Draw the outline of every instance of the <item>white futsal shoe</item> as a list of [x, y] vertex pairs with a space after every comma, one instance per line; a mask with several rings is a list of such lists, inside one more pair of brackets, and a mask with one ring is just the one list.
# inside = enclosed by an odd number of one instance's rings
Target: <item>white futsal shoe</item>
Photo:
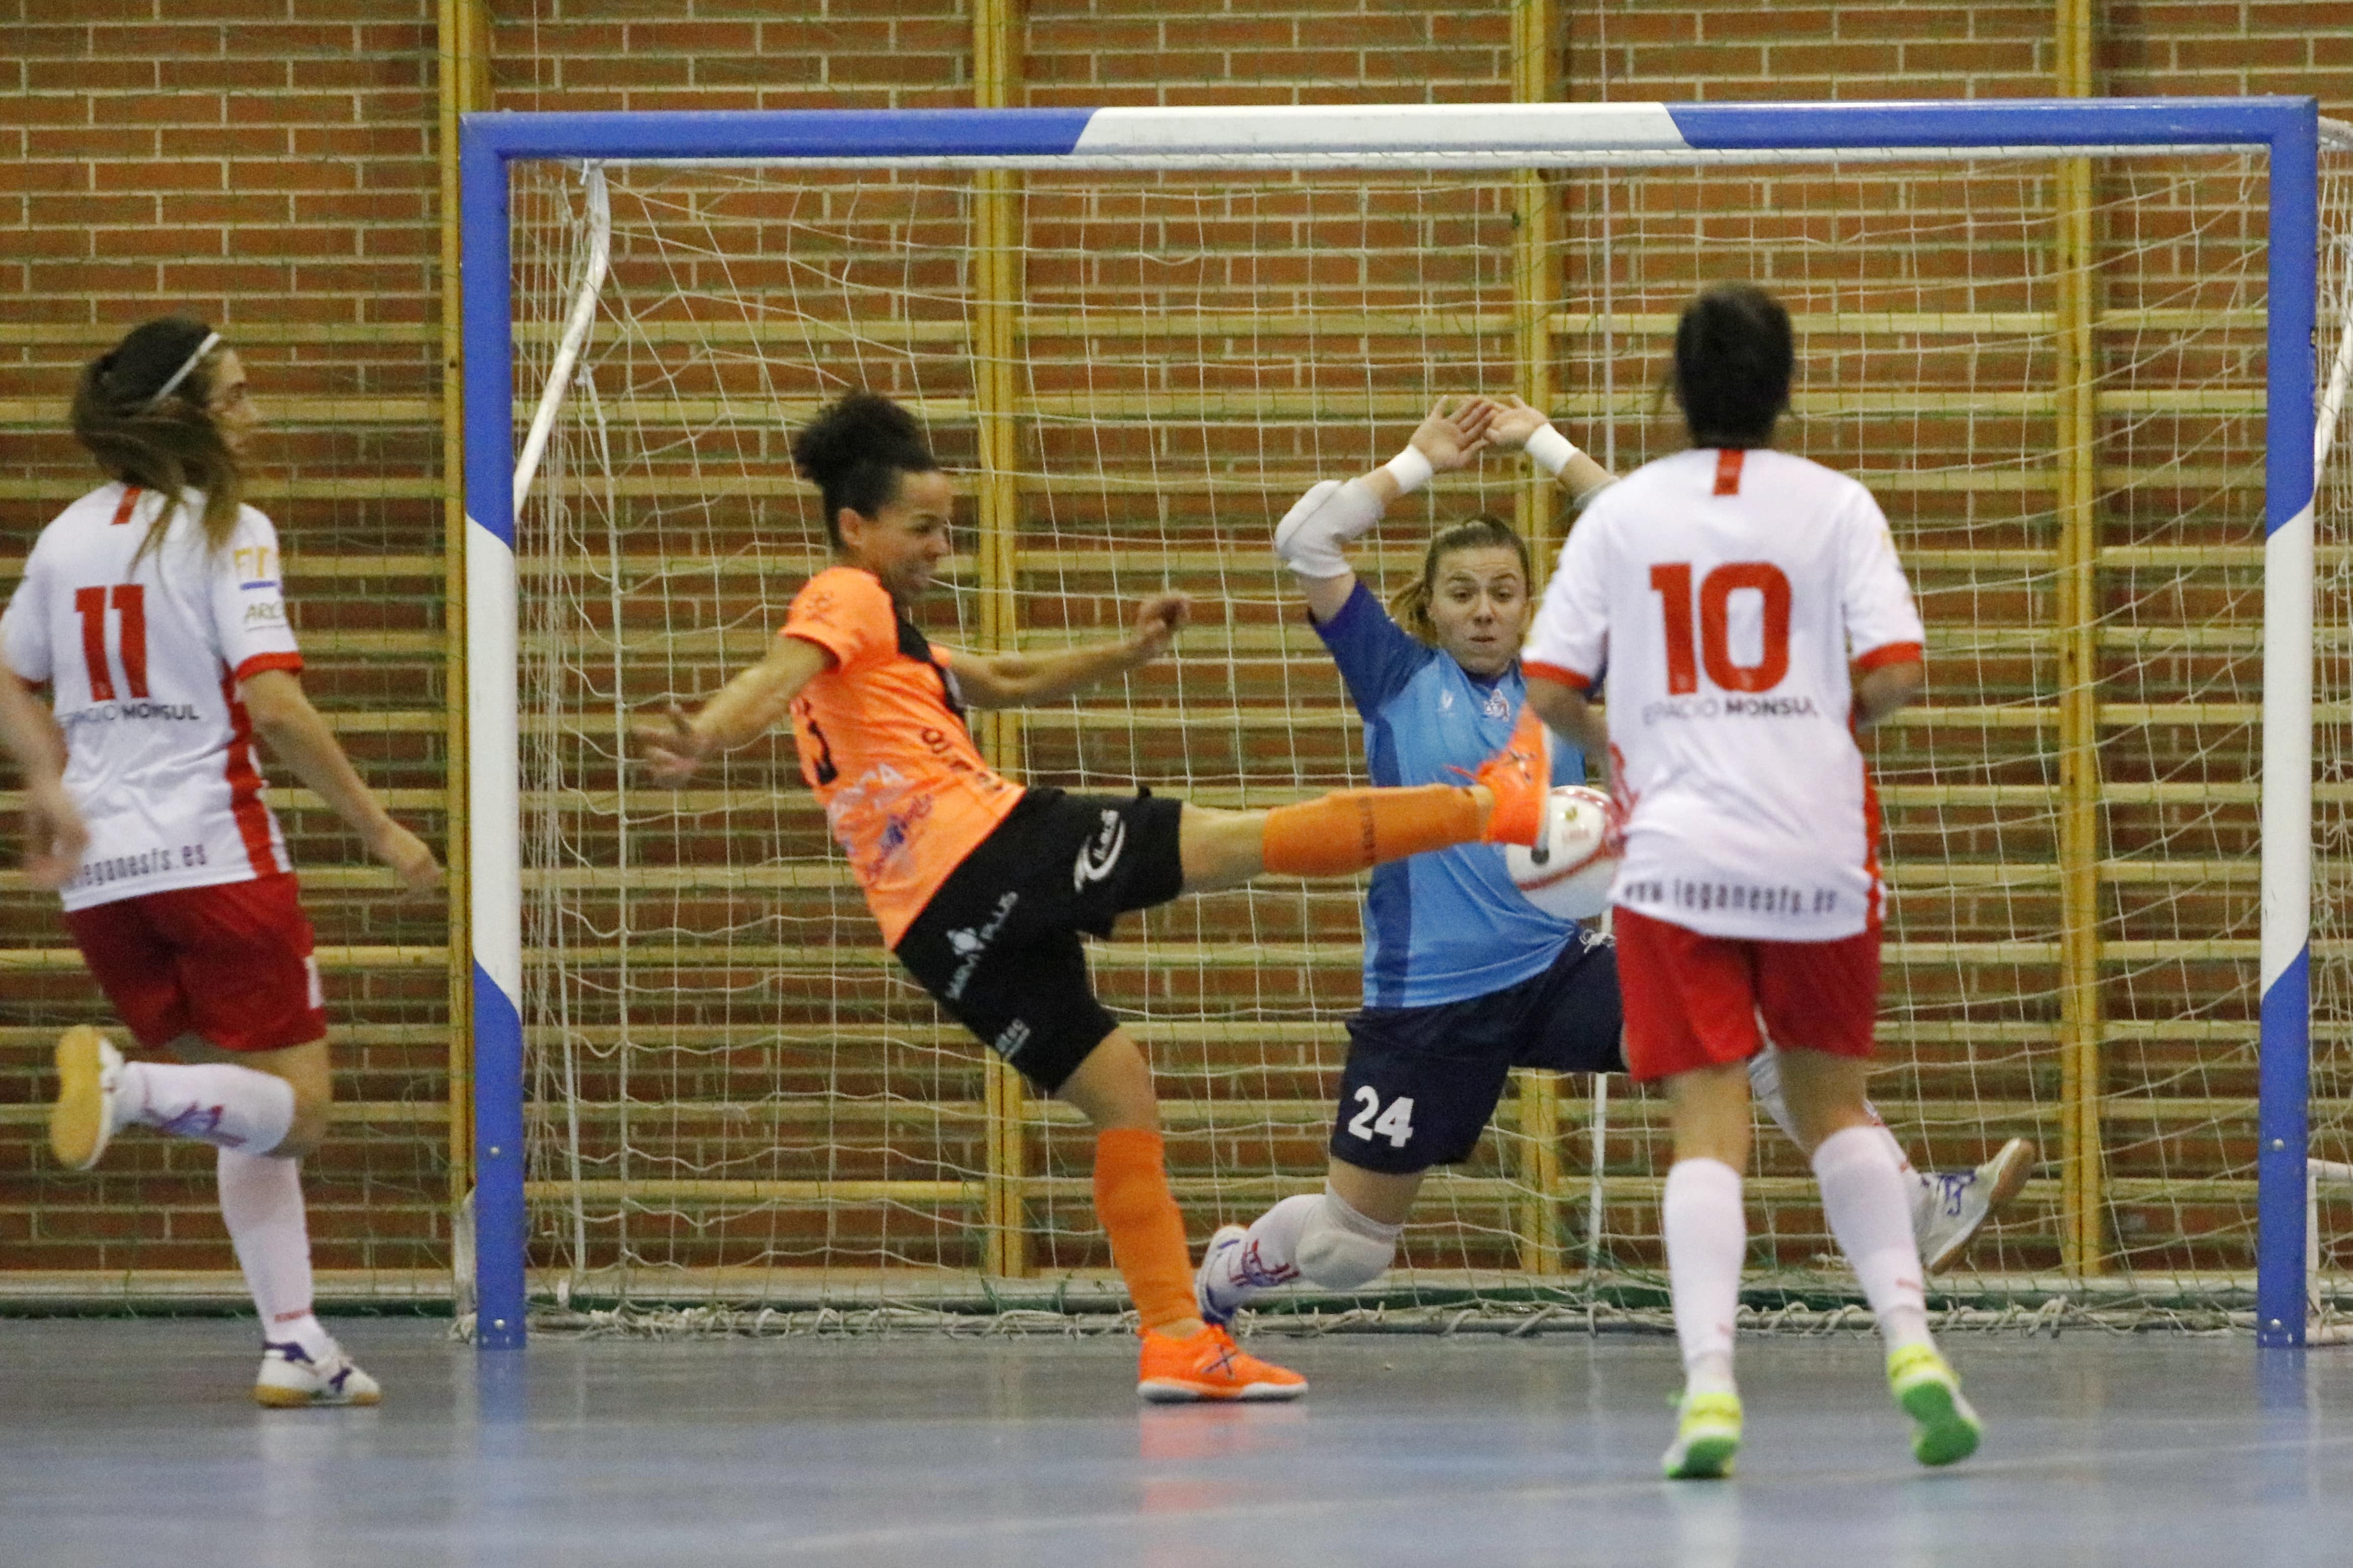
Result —
[[297, 1343], [265, 1341], [265, 1353], [252, 1393], [257, 1404], [277, 1408], [346, 1405], [375, 1405], [380, 1402], [380, 1385], [331, 1341], [322, 1355], [315, 1358]]
[[1204, 1321], [1220, 1327], [1229, 1327], [1241, 1302], [1223, 1300], [1215, 1289], [1215, 1281], [1224, 1277], [1226, 1256], [1247, 1239], [1247, 1228], [1237, 1225], [1226, 1225], [1214, 1231], [1196, 1276], [1197, 1310]]
[[2038, 1149], [2031, 1140], [2010, 1139], [1989, 1160], [1969, 1172], [1921, 1174], [1914, 1197], [1915, 1235], [1925, 1270], [1934, 1274], [1957, 1262], [1982, 1226], [2021, 1192], [2036, 1162]]
[[95, 1027], [80, 1025], [66, 1031], [55, 1046], [54, 1058], [60, 1083], [49, 1120], [49, 1139], [55, 1158], [69, 1170], [84, 1171], [95, 1166], [114, 1133], [128, 1119], [121, 1081], [124, 1061], [119, 1051]]

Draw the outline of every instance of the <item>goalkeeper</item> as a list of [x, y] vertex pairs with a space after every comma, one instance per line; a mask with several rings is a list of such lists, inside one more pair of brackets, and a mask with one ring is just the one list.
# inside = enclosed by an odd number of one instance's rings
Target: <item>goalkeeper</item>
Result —
[[655, 778], [681, 784], [710, 755], [751, 742], [789, 714], [803, 777], [814, 790], [892, 950], [938, 1003], [1039, 1088], [1080, 1110], [1096, 1130], [1093, 1199], [1143, 1326], [1139, 1394], [1153, 1400], [1260, 1400], [1297, 1397], [1305, 1380], [1240, 1352], [1225, 1330], [1198, 1317], [1183, 1222], [1168, 1185], [1151, 1074], [1138, 1044], [1092, 994], [1079, 933], [1108, 934], [1117, 915], [1270, 873], [1345, 876], [1394, 858], [1482, 838], [1533, 842], [1545, 796], [1538, 721], [1478, 768], [1475, 781], [1403, 790], [1351, 790], [1264, 812], [1214, 812], [1154, 795], [1079, 795], [1017, 785], [987, 768], [968, 734], [965, 709], [1050, 702], [1157, 659], [1187, 618], [1187, 600], [1163, 595], [1142, 605], [1130, 637], [1046, 655], [956, 653], [931, 645], [908, 615], [948, 553], [952, 489], [909, 412], [881, 395], [857, 391], [822, 410], [792, 444], [797, 468], [817, 486], [838, 562], [802, 587], [765, 658], [735, 677], [698, 712], [640, 725], [638, 737]]
[[[1498, 849], [1468, 844], [1377, 868], [1365, 898], [1364, 1007], [1352, 1018], [1324, 1191], [1284, 1198], [1247, 1227], [1228, 1225], [1214, 1234], [1196, 1282], [1201, 1316], [1220, 1324], [1259, 1292], [1296, 1280], [1331, 1291], [1362, 1289], [1385, 1272], [1428, 1169], [1469, 1159], [1498, 1103], [1511, 1068], [1623, 1073], [1616, 955], [1609, 936], [1548, 915], [1518, 894]], [[1375, 785], [1429, 784], [1493, 752], [1511, 731], [1525, 689], [1517, 657], [1534, 609], [1527, 546], [1504, 521], [1483, 515], [1443, 529], [1429, 542], [1419, 577], [1384, 606], [1354, 574], [1342, 547], [1378, 522], [1388, 503], [1490, 447], [1524, 450], [1581, 507], [1614, 479], [1519, 398], [1435, 406], [1395, 460], [1352, 481], [1316, 484], [1280, 522], [1274, 549], [1300, 578], [1310, 616], [1366, 722], [1368, 772]], [[2033, 1164], [2034, 1145], [2014, 1138], [1975, 1171], [1921, 1174], [1879, 1126], [1908, 1183], [1913, 1229], [1930, 1269], [1953, 1263], [1987, 1219], [2021, 1189]], [[1750, 1061], [1756, 1096], [1802, 1148], [1779, 1088], [1778, 1058], [1769, 1047]], [[1556, 742], [1551, 773], [1556, 783], [1583, 783], [1582, 755]]]

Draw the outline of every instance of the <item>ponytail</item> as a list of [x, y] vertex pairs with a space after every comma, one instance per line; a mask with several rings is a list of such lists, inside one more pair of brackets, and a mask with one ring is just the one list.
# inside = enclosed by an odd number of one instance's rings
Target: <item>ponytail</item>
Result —
[[208, 410], [222, 349], [218, 336], [204, 323], [184, 317], [164, 317], [136, 327], [111, 350], [83, 366], [70, 409], [73, 433], [108, 475], [121, 483], [157, 492], [165, 502], [139, 548], [142, 555], [158, 545], [186, 489], [201, 489], [206, 499], [200, 523], [210, 550], [226, 549], [235, 531], [243, 497], [243, 476], [237, 459]]

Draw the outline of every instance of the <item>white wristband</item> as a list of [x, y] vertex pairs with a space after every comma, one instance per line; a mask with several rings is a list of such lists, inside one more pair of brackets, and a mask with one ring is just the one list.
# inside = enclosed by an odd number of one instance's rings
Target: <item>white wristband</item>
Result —
[[1570, 460], [1578, 454], [1578, 448], [1548, 422], [1529, 437], [1525, 443], [1525, 449], [1529, 458], [1553, 477], [1557, 478]]
[[1430, 481], [1435, 471], [1430, 460], [1417, 448], [1409, 445], [1383, 467], [1396, 481], [1400, 497], [1413, 493]]

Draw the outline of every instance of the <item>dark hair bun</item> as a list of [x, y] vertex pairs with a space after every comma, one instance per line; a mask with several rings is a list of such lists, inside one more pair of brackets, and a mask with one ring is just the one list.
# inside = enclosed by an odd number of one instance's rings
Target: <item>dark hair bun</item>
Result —
[[923, 437], [922, 426], [910, 411], [885, 396], [859, 389], [823, 407], [793, 438], [791, 452], [798, 472], [820, 489], [824, 525], [829, 539], [840, 545], [837, 516], [845, 509], [871, 519], [896, 498], [902, 474], [936, 471], [939, 466]]
[[826, 490], [839, 489], [858, 468], [872, 465], [901, 470], [923, 471], [936, 467], [914, 415], [892, 400], [870, 391], [852, 391], [822, 409], [792, 440], [792, 456], [801, 475]]

